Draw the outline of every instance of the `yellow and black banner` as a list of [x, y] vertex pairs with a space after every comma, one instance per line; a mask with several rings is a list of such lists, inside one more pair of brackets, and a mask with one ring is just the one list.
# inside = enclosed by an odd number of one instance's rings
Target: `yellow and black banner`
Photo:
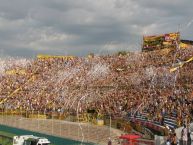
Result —
[[70, 59], [74, 59], [74, 56], [62, 56], [52, 55], [38, 54], [37, 57], [39, 59], [53, 59], [51, 58], [57, 59], [55, 58], [62, 59], [67, 59], [65, 60]]

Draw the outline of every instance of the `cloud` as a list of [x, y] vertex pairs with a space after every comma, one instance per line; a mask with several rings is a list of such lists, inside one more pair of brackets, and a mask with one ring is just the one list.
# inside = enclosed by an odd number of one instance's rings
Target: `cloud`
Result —
[[176, 0], [175, 2], [171, 1], [161, 0], [156, 1], [150, 0], [100, 0], [96, 1], [90, 0], [78, 0], [74, 1], [70, 0], [35, 0], [31, 1], [21, 0], [8, 1], [0, 0], [0, 49], [3, 55], [10, 55], [14, 56], [18, 55], [28, 57], [32, 57], [38, 53], [72, 55], [85, 55], [91, 52], [98, 53], [96, 54], [110, 53], [122, 50], [133, 51], [140, 50], [140, 46], [142, 35], [147, 34], [157, 34], [177, 31], [180, 25], [181, 28], [188, 27], [187, 29], [182, 29], [182, 37], [185, 39], [192, 39], [193, 35], [190, 23], [192, 19], [191, 15], [193, 11], [191, 7], [193, 3], [191, 0]]

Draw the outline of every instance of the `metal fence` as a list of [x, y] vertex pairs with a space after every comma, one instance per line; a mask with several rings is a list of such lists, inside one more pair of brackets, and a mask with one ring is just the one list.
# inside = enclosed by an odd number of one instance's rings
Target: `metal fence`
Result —
[[[19, 110], [17, 111], [5, 110], [2, 112], [0, 112], [0, 124], [2, 124], [13, 127], [21, 129], [29, 130], [34, 132], [39, 132], [45, 134], [47, 134], [53, 136], [57, 136], [63, 138], [69, 138], [73, 140], [83, 141], [83, 142], [87, 143], [94, 142], [98, 144], [103, 143], [107, 143], [109, 137], [114, 140], [118, 138], [117, 134], [113, 133], [113, 128], [121, 130], [124, 133], [132, 133], [132, 129], [131, 124], [127, 121], [128, 120], [111, 118], [110, 116], [104, 116], [100, 117], [99, 121], [96, 115], [90, 114], [88, 113], [77, 116], [76, 114], [70, 114], [66, 115], [55, 112], [54, 112], [50, 114], [46, 114], [45, 112], [33, 111], [25, 111]], [[151, 132], [149, 130], [143, 129], [145, 134], [146, 132], [147, 136], [151, 136]], [[104, 122], [103, 123], [97, 125], [98, 122], [99, 124], [100, 119]], [[25, 133], [20, 133], [18, 134], [22, 135]], [[101, 127], [104, 123], [105, 126]]]

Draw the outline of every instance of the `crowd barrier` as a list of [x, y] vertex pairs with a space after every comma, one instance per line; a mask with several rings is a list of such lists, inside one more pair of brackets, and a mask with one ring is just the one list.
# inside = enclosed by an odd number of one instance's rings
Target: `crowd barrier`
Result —
[[46, 119], [48, 117], [46, 115], [38, 114], [31, 114], [30, 113], [29, 118], [35, 118], [42, 119]]
[[165, 128], [165, 127], [158, 125], [154, 124], [153, 122], [143, 121], [136, 119], [132, 119], [132, 124], [131, 124], [133, 128], [139, 132], [144, 132], [142, 131], [143, 127], [149, 128], [154, 134], [157, 134], [162, 136], [167, 135], [168, 135], [168, 133], [166, 129]]
[[4, 110], [6, 111], [1, 110], [0, 113], [0, 115], [7, 115], [14, 116], [12, 115], [22, 116], [28, 118], [33, 118], [48, 119], [57, 119], [64, 120], [68, 115], [68, 113], [57, 113], [59, 112], [48, 113], [37, 111], [32, 111], [16, 110]]
[[129, 122], [128, 121], [123, 119], [124, 120], [119, 119], [111, 118], [108, 116], [99, 115], [90, 113], [84, 113], [77, 115], [77, 114], [59, 113], [57, 112], [47, 113], [39, 111], [33, 111], [15, 110], [1, 110], [0, 113], [0, 115], [9, 116], [15, 116], [13, 115], [22, 116], [27, 118], [31, 118], [48, 119], [56, 119], [65, 120], [73, 122], [89, 122], [100, 126], [105, 125], [109, 126], [111, 121], [111, 127], [122, 130], [126, 132], [131, 132], [132, 128]]

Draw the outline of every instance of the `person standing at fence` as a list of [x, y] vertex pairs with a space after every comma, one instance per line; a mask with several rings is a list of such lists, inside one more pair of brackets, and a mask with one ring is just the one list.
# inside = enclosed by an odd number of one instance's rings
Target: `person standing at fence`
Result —
[[171, 139], [172, 137], [170, 133], [167, 137], [166, 141], [166, 145], [171, 145]]
[[190, 133], [191, 139], [191, 145], [193, 145], [193, 132]]
[[188, 131], [186, 125], [184, 123], [184, 127], [181, 132], [181, 136], [183, 143], [183, 145], [187, 145], [188, 137]]
[[108, 145], [112, 145], [112, 142], [110, 138], [109, 137]]
[[171, 145], [171, 143], [169, 139], [167, 139], [166, 144], [167, 145]]
[[177, 138], [176, 133], [173, 133], [171, 139], [171, 145], [177, 145]]

